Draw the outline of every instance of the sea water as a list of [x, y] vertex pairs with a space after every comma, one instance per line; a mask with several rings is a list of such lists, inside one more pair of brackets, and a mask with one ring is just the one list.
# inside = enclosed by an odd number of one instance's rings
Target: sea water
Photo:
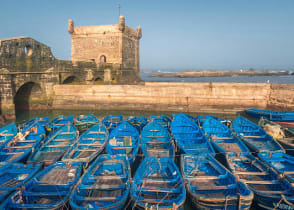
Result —
[[193, 82], [210, 83], [208, 82], [217, 83], [261, 83], [282, 84], [294, 84], [294, 75], [269, 76], [242, 76], [220, 77], [202, 77], [188, 78], [170, 77], [172, 78], [164, 77], [149, 77], [150, 73], [147, 73], [141, 72], [141, 79], [144, 81], [148, 81], [169, 82]]

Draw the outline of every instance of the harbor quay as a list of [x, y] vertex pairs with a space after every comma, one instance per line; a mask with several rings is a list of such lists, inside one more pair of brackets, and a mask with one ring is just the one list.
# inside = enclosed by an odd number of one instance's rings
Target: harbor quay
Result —
[[[265, 209], [294, 209], [294, 77], [291, 46], [293, 39], [283, 36], [289, 32], [292, 12], [288, 3], [279, 2], [279, 6], [269, 1], [255, 3], [215, 1], [207, 5], [202, 1], [169, 2], [153, 1], [125, 1], [127, 18], [121, 14], [121, 7], [119, 3], [117, 18], [106, 6], [110, 1], [73, 2], [53, 1], [39, 3], [31, 0], [11, 5], [1, 4], [5, 21], [5, 35], [0, 40], [0, 209], [104, 209], [143, 210], [240, 209], [248, 210]], [[18, 30], [28, 30], [23, 34], [9, 33], [9, 27]], [[59, 60], [59, 50], [69, 56]], [[139, 19], [132, 18], [132, 14], [142, 14]], [[48, 36], [38, 36], [37, 29]], [[58, 30], [64, 30], [67, 37], [62, 36]], [[22, 36], [28, 32], [36, 37]], [[114, 24], [102, 25], [109, 20]], [[36, 28], [38, 24], [45, 29]], [[107, 16], [101, 21], [102, 14]], [[31, 19], [34, 25], [29, 26]]]

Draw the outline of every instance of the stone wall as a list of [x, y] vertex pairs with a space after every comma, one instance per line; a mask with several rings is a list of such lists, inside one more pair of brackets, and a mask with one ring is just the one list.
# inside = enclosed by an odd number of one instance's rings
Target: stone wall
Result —
[[10, 113], [14, 114], [14, 110], [13, 95], [12, 89], [13, 89], [11, 81], [11, 76], [6, 74], [1, 74], [2, 73], [6, 73], [9, 71], [5, 69], [0, 69], [0, 111], [0, 115], [4, 113]]
[[[229, 113], [241, 111], [247, 108], [253, 107], [258, 108], [267, 108], [275, 104], [275, 109], [281, 109], [294, 110], [294, 85], [278, 85], [251, 83], [179, 83], [157, 82], [146, 82], [145, 84], [139, 85], [135, 85], [97, 86], [93, 85], [75, 86], [70, 85], [66, 86], [60, 85], [54, 86], [54, 91], [55, 97], [53, 103], [53, 108], [58, 109], [103, 109], [126, 110], [146, 110], [196, 112], [225, 112]], [[286, 92], [287, 98], [280, 97], [281, 93], [286, 89], [291, 92]]]
[[104, 55], [107, 63], [115, 63], [122, 64], [121, 49], [121, 38], [122, 34], [118, 29], [118, 25], [110, 25], [108, 26], [96, 26], [78, 27], [74, 27], [74, 31], [71, 35], [71, 44], [72, 52], [71, 54], [73, 62], [80, 61], [85, 61], [100, 62], [100, 57]]
[[136, 31], [126, 26], [123, 34], [122, 41], [122, 60], [123, 68], [130, 68], [139, 69], [139, 41], [138, 36]]
[[287, 111], [288, 110], [294, 110], [294, 85], [280, 84], [271, 84], [271, 91], [268, 104], [269, 108], [275, 109], [279, 109]]
[[31, 38], [27, 37], [19, 37], [15, 38], [5, 39], [0, 40], [0, 68], [6, 68], [10, 70], [8, 71], [14, 72], [19, 71], [26, 72], [39, 71], [39, 72], [49, 68], [53, 66], [56, 60], [52, 54], [51, 49], [47, 46]]

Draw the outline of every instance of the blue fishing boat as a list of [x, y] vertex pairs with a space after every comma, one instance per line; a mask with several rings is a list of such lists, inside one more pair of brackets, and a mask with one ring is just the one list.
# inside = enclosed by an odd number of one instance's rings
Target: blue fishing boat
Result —
[[80, 132], [80, 133], [85, 131], [91, 127], [99, 122], [98, 118], [92, 114], [88, 114], [90, 115], [81, 115], [77, 116], [74, 120], [74, 124], [76, 127]]
[[218, 121], [227, 126], [230, 126], [231, 124], [231, 120], [230, 120], [226, 118], [222, 118], [224, 119], [211, 115], [198, 115], [196, 118], [198, 122], [198, 125], [202, 126], [202, 125], [206, 120], [210, 119], [214, 119]]
[[285, 150], [283, 149], [279, 143], [278, 143], [259, 126], [243, 117], [242, 116], [238, 116], [232, 123], [232, 127], [234, 130], [249, 148], [255, 152], [262, 152], [266, 151], [271, 152], [285, 152]]
[[98, 158], [91, 166], [81, 178], [72, 194], [70, 199], [70, 203], [71, 209], [78, 210], [96, 209], [111, 210], [122, 209], [125, 207], [128, 197], [130, 189], [130, 176], [131, 178], [129, 161], [127, 159], [126, 155], [114, 155], [102, 154]]
[[19, 188], [25, 183], [29, 180], [40, 170], [41, 170], [41, 165], [37, 164], [31, 164], [25, 165], [21, 163], [0, 163], [0, 205], [8, 196], [8, 195], [18, 188]]
[[175, 158], [175, 147], [173, 141], [169, 132], [166, 128], [163, 127], [155, 121], [150, 121], [144, 128], [141, 133], [141, 148], [143, 153], [145, 157], [152, 156], [159, 158], [162, 157], [169, 157], [173, 159]]
[[186, 192], [183, 179], [180, 172], [172, 159], [165, 157], [159, 159], [154, 157], [146, 157], [142, 162], [137, 170], [132, 182], [131, 187], [131, 195], [133, 203], [133, 208], [140, 209], [183, 209], [184, 204], [186, 197]]
[[210, 154], [204, 155], [192, 155], [184, 154], [181, 158], [181, 168], [184, 180], [185, 180], [187, 192], [189, 193], [191, 200], [196, 207], [200, 209], [249, 209], [252, 203], [253, 197], [253, 193], [248, 189], [246, 185], [239, 181], [212, 156]]
[[182, 153], [191, 154], [199, 154], [214, 153], [214, 150], [212, 146], [203, 132], [196, 123], [196, 118], [190, 116], [182, 113], [180, 113], [174, 117], [174, 119], [171, 124], [171, 131], [176, 142]]
[[228, 166], [232, 173], [240, 179], [244, 183], [246, 183], [248, 187], [254, 194], [254, 201], [255, 205], [259, 208], [266, 209], [294, 209], [294, 191], [293, 187], [290, 182], [285, 179], [269, 167], [263, 162], [252, 155], [248, 153], [244, 153], [238, 156], [228, 154]]
[[10, 196], [8, 198], [2, 205], [2, 209], [64, 209], [66, 206], [69, 199], [71, 193], [75, 185], [79, 179], [81, 175], [82, 170], [82, 166], [80, 162], [58, 162], [51, 165], [45, 169], [36, 174], [33, 178], [17, 191]]
[[147, 117], [143, 116], [135, 117], [137, 116], [131, 116], [127, 118], [126, 121], [138, 130], [139, 133], [141, 133], [141, 131], [147, 123], [148, 121]]
[[38, 122], [39, 124], [40, 125], [44, 127], [49, 123], [49, 117], [44, 117], [42, 118], [34, 118], [30, 120], [27, 121], [19, 126], [19, 130], [21, 131], [28, 127], [30, 127]]
[[199, 115], [196, 117], [198, 125], [202, 125], [207, 119], [212, 119], [219, 120], [219, 118], [215, 116], [211, 115]]
[[60, 116], [59, 116], [55, 118], [46, 125], [46, 130], [48, 133], [53, 132], [59, 128], [65, 125], [69, 124], [73, 124], [74, 120], [74, 116], [72, 115], [71, 115], [67, 117], [62, 115]]
[[78, 134], [77, 130], [72, 124], [68, 124], [61, 127], [54, 132], [52, 132], [48, 135], [43, 144], [38, 150], [29, 157], [28, 162], [31, 163], [41, 163], [45, 165], [43, 166], [47, 166], [61, 159], [65, 153], [73, 143], [75, 143], [76, 139], [78, 138]]
[[108, 137], [108, 132], [104, 125], [100, 122], [90, 128], [81, 135], [76, 143], [72, 146], [69, 149], [65, 154], [62, 159], [64, 161], [79, 161], [83, 162], [86, 167], [100, 154], [104, 151], [105, 147]]
[[258, 157], [265, 162], [271, 167], [278, 173], [282, 176], [280, 177], [285, 177], [292, 183], [294, 183], [294, 157], [290, 155], [283, 153], [278, 152], [274, 153], [262, 152], [263, 153], [258, 153]]
[[9, 141], [14, 138], [14, 137], [17, 133], [17, 128], [15, 124], [16, 123], [12, 123], [10, 124], [9, 124], [5, 126], [0, 128], [0, 148], [8, 141]]
[[270, 135], [279, 143], [280, 143], [287, 153], [294, 155], [294, 127], [293, 129], [291, 128], [285, 127], [276, 123], [272, 121], [270, 121], [261, 117], [258, 123], [259, 127], [260, 126]]
[[228, 151], [237, 155], [242, 152], [248, 153], [250, 152], [246, 145], [242, 142], [240, 138], [233, 134], [232, 130], [230, 129], [225, 125], [219, 121], [213, 118], [207, 118], [203, 124], [202, 128], [216, 150], [224, 156]]
[[1, 149], [0, 150], [0, 162], [25, 162], [30, 154], [33, 153], [37, 149], [44, 139], [45, 135], [45, 130], [38, 122], [34, 122], [36, 123], [30, 125], [25, 128], [20, 132], [12, 139], [3, 144]]
[[130, 166], [135, 161], [137, 153], [138, 153], [139, 145], [139, 134], [136, 128], [135, 128], [127, 122], [125, 120], [124, 122], [114, 129], [110, 134], [107, 142], [106, 149], [107, 153], [112, 155], [121, 154], [127, 154], [128, 158], [130, 162]]
[[108, 129], [109, 133], [123, 122], [123, 116], [121, 115], [109, 115], [105, 117], [102, 121], [102, 122], [105, 126]]
[[245, 110], [245, 113], [251, 116], [258, 118], [262, 117], [269, 120], [277, 122], [279, 124], [285, 125], [286, 126], [293, 127], [294, 125], [294, 112], [280, 111], [265, 110], [259, 109], [255, 109], [251, 108]]
[[151, 123], [151, 121], [155, 121], [163, 127], [167, 129], [171, 128], [170, 127], [171, 121], [171, 119], [165, 115], [161, 115], [157, 116], [156, 115], [152, 115], [149, 118]]

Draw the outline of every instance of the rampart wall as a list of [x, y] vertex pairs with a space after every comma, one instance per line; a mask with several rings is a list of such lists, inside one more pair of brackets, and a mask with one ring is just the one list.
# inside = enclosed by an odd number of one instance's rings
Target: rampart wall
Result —
[[260, 108], [274, 108], [280, 110], [294, 110], [294, 85], [283, 85], [256, 83], [182, 83], [160, 82], [146, 82], [139, 85], [81, 85], [77, 86], [73, 85], [58, 85], [54, 86], [54, 94], [53, 109], [102, 109], [125, 110], [155, 110], [160, 111], [205, 112], [215, 113], [219, 112], [234, 113], [251, 107]]

